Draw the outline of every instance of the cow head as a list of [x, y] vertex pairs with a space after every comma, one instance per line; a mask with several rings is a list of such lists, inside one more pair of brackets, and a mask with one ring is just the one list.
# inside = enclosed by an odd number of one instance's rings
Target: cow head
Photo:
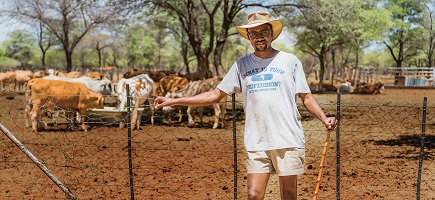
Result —
[[92, 108], [103, 109], [104, 107], [104, 96], [100, 93], [95, 93], [91, 95], [89, 95], [89, 99], [86, 102], [86, 108], [90, 109]]

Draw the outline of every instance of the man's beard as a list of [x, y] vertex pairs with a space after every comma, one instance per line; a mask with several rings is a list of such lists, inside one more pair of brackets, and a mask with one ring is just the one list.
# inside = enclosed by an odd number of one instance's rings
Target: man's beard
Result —
[[268, 46], [267, 42], [263, 41], [265, 42], [262, 44], [258, 44], [260, 45], [255, 44], [254, 49], [255, 47], [255, 51], [259, 52], [263, 52], [267, 50], [269, 46]]

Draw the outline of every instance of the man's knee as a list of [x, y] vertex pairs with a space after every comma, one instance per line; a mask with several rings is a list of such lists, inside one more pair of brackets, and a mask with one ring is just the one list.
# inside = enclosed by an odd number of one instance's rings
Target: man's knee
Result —
[[260, 200], [264, 198], [264, 191], [260, 191], [254, 188], [253, 189], [249, 189], [248, 192], [248, 199], [251, 200]]

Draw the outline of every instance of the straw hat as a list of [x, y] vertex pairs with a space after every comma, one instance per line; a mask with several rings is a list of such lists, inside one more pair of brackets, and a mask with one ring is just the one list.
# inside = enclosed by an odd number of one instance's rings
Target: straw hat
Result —
[[237, 31], [245, 38], [249, 40], [247, 33], [247, 29], [269, 23], [272, 26], [273, 34], [272, 40], [275, 40], [280, 34], [283, 28], [283, 23], [279, 20], [270, 20], [269, 14], [268, 13], [260, 12], [256, 12], [248, 15], [248, 19], [245, 25], [240, 26], [236, 26]]

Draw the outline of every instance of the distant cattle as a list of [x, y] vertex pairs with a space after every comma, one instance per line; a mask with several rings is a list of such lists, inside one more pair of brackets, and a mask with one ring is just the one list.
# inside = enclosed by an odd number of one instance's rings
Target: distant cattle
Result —
[[34, 73], [32, 71], [28, 70], [16, 70], [15, 73], [15, 84], [14, 89], [15, 91], [17, 86], [18, 87], [18, 91], [22, 90], [21, 89], [26, 87], [28, 81], [32, 79], [34, 77]]
[[147, 74], [154, 82], [158, 82], [164, 77], [168, 75], [165, 72], [157, 71], [154, 72], [150, 71], [134, 69], [132, 69], [123, 74], [123, 78], [129, 78], [142, 74]]
[[312, 82], [309, 85], [310, 91], [314, 93], [319, 92], [321, 93], [326, 92], [337, 92], [337, 90], [338, 90], [336, 86], [330, 84], [324, 83], [322, 83], [322, 89], [318, 88], [320, 87], [318, 83]]
[[[147, 101], [149, 105], [153, 105], [152, 98], [153, 86], [154, 84], [152, 79], [146, 74], [141, 74], [127, 79], [125, 78], [121, 79], [117, 84], [116, 89], [116, 96], [118, 96], [119, 104], [119, 110], [124, 110], [127, 102], [127, 85], [129, 86], [129, 90], [134, 107], [131, 121], [133, 130], [134, 128], [140, 129], [140, 120], [143, 113], [144, 112], [138, 109]], [[149, 106], [151, 113], [151, 123], [154, 124], [154, 117], [153, 106]], [[121, 123], [119, 128], [123, 128], [123, 123]]]
[[0, 89], [5, 89], [6, 84], [9, 84], [9, 89], [12, 89], [12, 85], [14, 85], [16, 80], [16, 77], [15, 72], [10, 71], [8, 72], [0, 72], [0, 84], [2, 88]]
[[[220, 83], [221, 79], [217, 78], [209, 78], [209, 79], [194, 81], [190, 82], [186, 88], [179, 91], [172, 93], [170, 92], [165, 96], [175, 98], [185, 96], [192, 96], [206, 92], [211, 91], [216, 88], [219, 83]], [[213, 129], [217, 128], [219, 124], [219, 120], [221, 120], [221, 127], [224, 128], [224, 122], [225, 118], [226, 110], [227, 97], [223, 97], [219, 103], [213, 104], [214, 118]], [[189, 106], [187, 109], [188, 122], [190, 126], [194, 124], [193, 114], [197, 109], [199, 116], [200, 124], [203, 124], [203, 116], [204, 106]], [[170, 109], [167, 106], [165, 109], [166, 110]]]
[[367, 83], [369, 84], [363, 83], [359, 83], [354, 89], [353, 93], [358, 94], [380, 94], [382, 89], [384, 88], [384, 84], [379, 81], [378, 82], [373, 84], [374, 83]]
[[54, 75], [62, 77], [75, 78], [77, 78], [83, 76], [83, 74], [82, 73], [77, 71], [65, 72], [61, 70], [59, 70], [55, 72]]
[[[104, 108], [104, 98], [102, 94], [94, 92], [89, 89], [82, 83], [78, 83], [55, 80], [48, 80], [40, 78], [29, 80], [28, 85], [28, 90], [31, 94], [31, 100], [27, 103], [34, 103], [28, 115], [29, 115], [33, 130], [38, 132], [39, 128], [38, 118], [40, 120], [45, 113], [52, 113], [59, 108], [61, 109], [79, 112], [82, 117], [82, 129], [87, 132], [87, 126], [86, 128], [84, 117], [88, 109], [97, 108]], [[75, 118], [71, 117], [73, 124]]]
[[353, 87], [350, 82], [346, 81], [347, 82], [342, 83], [339, 87], [338, 89], [340, 93], [344, 94], [348, 94], [353, 92]]
[[45, 76], [48, 76], [49, 74], [47, 70], [37, 70], [39, 71], [35, 71], [33, 74], [33, 78], [41, 78]]
[[101, 72], [97, 72], [93, 71], [95, 72], [89, 72], [85, 73], [85, 76], [87, 76], [94, 80], [103, 80], [101, 79], [105, 78], [103, 74]]
[[167, 95], [165, 94], [169, 92], [172, 93], [176, 91], [180, 90], [187, 87], [189, 81], [187, 78], [176, 76], [170, 75], [172, 76], [166, 76], [161, 79], [160, 78], [159, 84], [160, 82], [159, 86], [160, 88], [157, 93], [157, 96], [162, 96]]

